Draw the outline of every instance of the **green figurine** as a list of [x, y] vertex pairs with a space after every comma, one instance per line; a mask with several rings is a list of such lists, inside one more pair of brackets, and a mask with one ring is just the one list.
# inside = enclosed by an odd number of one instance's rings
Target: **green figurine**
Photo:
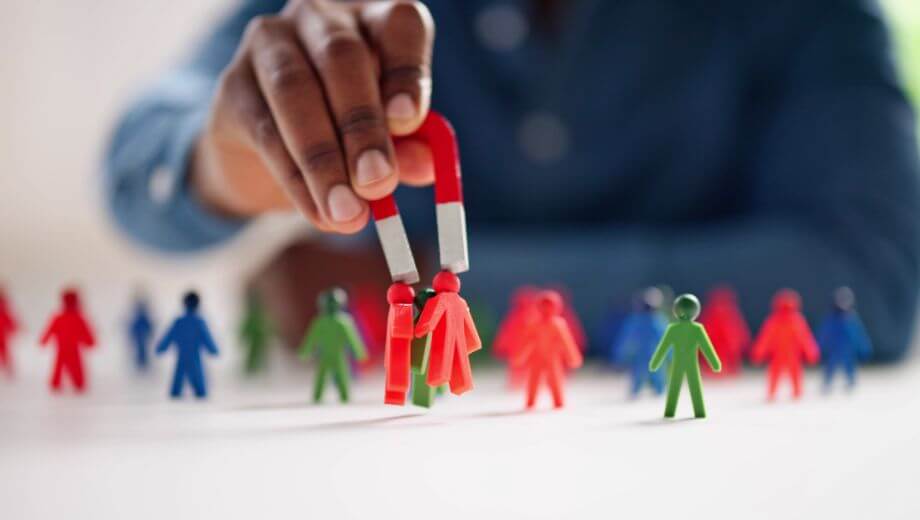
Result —
[[703, 397], [699, 361], [700, 349], [713, 372], [721, 372], [721, 363], [703, 326], [695, 321], [700, 312], [700, 303], [696, 296], [689, 294], [683, 294], [674, 299], [673, 312], [677, 320], [668, 325], [649, 363], [649, 370], [655, 372], [661, 367], [669, 351], [673, 349], [665, 411], [663, 415], [667, 418], [674, 418], [683, 378], [686, 376], [696, 419], [706, 417]]
[[313, 402], [318, 402], [322, 399], [327, 373], [331, 371], [342, 402], [347, 402], [349, 398], [350, 373], [346, 349], [350, 349], [354, 357], [359, 361], [367, 360], [367, 352], [353, 319], [345, 309], [348, 297], [342, 288], [333, 288], [320, 294], [317, 301], [318, 315], [311, 323], [299, 352], [301, 359], [307, 359], [317, 350], [319, 364], [314, 386]]
[[[411, 369], [413, 374], [412, 381], [412, 403], [418, 407], [431, 408], [435, 395], [441, 395], [444, 391], [444, 384], [436, 388], [427, 384], [428, 362], [430, 347], [430, 333], [426, 336], [414, 339], [411, 345]], [[435, 291], [430, 287], [418, 292], [414, 302], [417, 309], [423, 309], [426, 301], [435, 295]]]
[[244, 368], [248, 374], [254, 374], [262, 370], [265, 365], [268, 344], [272, 341], [273, 333], [272, 327], [261, 301], [254, 292], [249, 292], [247, 296], [245, 315], [240, 327], [239, 334], [246, 352]]

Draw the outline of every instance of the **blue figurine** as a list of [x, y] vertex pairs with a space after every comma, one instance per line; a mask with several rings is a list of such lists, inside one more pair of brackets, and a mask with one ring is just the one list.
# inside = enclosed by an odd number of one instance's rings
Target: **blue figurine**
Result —
[[666, 369], [650, 373], [648, 366], [668, 323], [659, 311], [663, 301], [663, 295], [660, 289], [652, 287], [642, 292], [637, 302], [637, 310], [626, 317], [611, 347], [613, 362], [619, 365], [629, 365], [632, 376], [631, 395], [637, 396], [646, 380], [657, 394], [663, 394], [666, 381]]
[[159, 343], [156, 349], [158, 355], [166, 352], [171, 345], [175, 344], [178, 351], [176, 367], [170, 393], [173, 398], [177, 398], [181, 396], [184, 381], [188, 381], [198, 398], [206, 398], [207, 390], [200, 352], [202, 348], [215, 356], [219, 353], [205, 322], [198, 314], [199, 300], [198, 294], [194, 292], [187, 292], [183, 299], [185, 314], [175, 320], [169, 330]]
[[135, 304], [134, 315], [129, 325], [129, 333], [134, 346], [135, 354], [134, 358], [137, 369], [142, 371], [147, 369], [148, 365], [148, 349], [153, 331], [153, 324], [150, 316], [148, 303], [145, 298], [139, 296]]
[[849, 387], [855, 386], [857, 366], [858, 361], [867, 360], [871, 354], [872, 350], [871, 342], [855, 310], [855, 297], [851, 289], [847, 287], [840, 287], [834, 293], [832, 310], [826, 317], [818, 330], [817, 339], [820, 346], [822, 359], [824, 363], [824, 375], [825, 389], [829, 388], [836, 372], [841, 368], [845, 372]]

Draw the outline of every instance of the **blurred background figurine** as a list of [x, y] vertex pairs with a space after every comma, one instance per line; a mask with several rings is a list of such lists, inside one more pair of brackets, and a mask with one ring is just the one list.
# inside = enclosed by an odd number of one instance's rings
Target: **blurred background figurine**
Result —
[[331, 374], [339, 393], [340, 401], [344, 403], [350, 400], [350, 383], [351, 379], [348, 360], [350, 352], [359, 363], [367, 358], [366, 348], [353, 319], [346, 310], [347, 296], [342, 288], [332, 288], [320, 294], [318, 303], [319, 313], [312, 321], [304, 338], [299, 353], [301, 359], [308, 359], [315, 354], [317, 358], [317, 366], [314, 387], [313, 400], [317, 403], [321, 401], [325, 388], [327, 376]]
[[196, 397], [200, 399], [207, 397], [207, 384], [201, 356], [202, 349], [213, 356], [217, 356], [219, 352], [216, 344], [206, 323], [199, 313], [200, 297], [195, 291], [189, 291], [183, 297], [184, 314], [176, 319], [156, 347], [156, 354], [160, 355], [164, 353], [174, 344], [177, 351], [175, 371], [170, 389], [171, 398], [180, 398], [185, 384], [190, 384]]
[[86, 390], [87, 378], [82, 359], [81, 349], [95, 347], [95, 340], [93, 331], [85, 317], [81, 308], [79, 294], [75, 289], [66, 289], [61, 293], [62, 308], [58, 314], [54, 315], [41, 336], [40, 344], [44, 346], [51, 340], [55, 341], [57, 348], [52, 376], [50, 382], [50, 386], [53, 391], [59, 391], [62, 387], [63, 378], [66, 373], [75, 389], [81, 393]]
[[800, 398], [802, 391], [803, 362], [814, 365], [820, 358], [819, 348], [805, 319], [800, 312], [801, 304], [800, 296], [794, 291], [784, 288], [774, 296], [772, 313], [768, 316], [757, 335], [751, 350], [751, 360], [756, 364], [768, 362], [768, 399], [774, 399], [779, 379], [787, 374], [791, 382], [794, 398]]
[[[730, 375], [739, 375], [742, 369], [744, 357], [751, 340], [751, 332], [738, 306], [737, 297], [734, 291], [730, 287], [722, 285], [716, 287], [709, 291], [699, 321], [705, 328], [723, 365], [723, 370], [719, 374]], [[704, 364], [704, 374], [716, 375]]]
[[872, 351], [872, 346], [855, 308], [855, 296], [848, 287], [841, 287], [834, 292], [832, 308], [818, 329], [817, 340], [821, 353], [821, 357], [824, 367], [825, 388], [829, 389], [836, 372], [843, 370], [850, 388], [856, 384], [856, 375], [858, 363], [868, 359]]
[[658, 288], [654, 287], [644, 290], [637, 299], [635, 310], [626, 317], [610, 350], [614, 355], [614, 363], [620, 366], [629, 365], [632, 379], [631, 392], [632, 397], [637, 397], [646, 381], [657, 395], [664, 391], [667, 369], [654, 371], [649, 371], [649, 364], [668, 324], [661, 314], [663, 295]]
[[564, 304], [562, 297], [558, 292], [547, 290], [538, 292], [534, 300], [538, 316], [523, 325], [520, 331], [520, 345], [511, 355], [509, 361], [513, 366], [525, 368], [527, 376], [526, 408], [534, 408], [539, 387], [542, 383], [549, 387], [554, 408], [563, 408], [564, 401], [565, 372], [582, 366], [583, 358], [569, 324], [562, 315]]
[[154, 330], [154, 326], [150, 313], [149, 302], [146, 296], [142, 293], [138, 293], [135, 298], [133, 316], [129, 324], [128, 330], [134, 353], [133, 359], [137, 369], [143, 371], [147, 370], [148, 366], [148, 351]]
[[19, 324], [13, 312], [2, 287], [0, 287], [0, 370], [6, 371], [7, 375], [12, 375], [13, 371], [12, 344], [11, 339], [19, 329]]
[[246, 298], [243, 320], [240, 325], [239, 336], [245, 352], [244, 363], [244, 369], [247, 374], [254, 374], [263, 370], [266, 364], [267, 350], [273, 336], [273, 331], [269, 318], [257, 293], [253, 291], [248, 291]]

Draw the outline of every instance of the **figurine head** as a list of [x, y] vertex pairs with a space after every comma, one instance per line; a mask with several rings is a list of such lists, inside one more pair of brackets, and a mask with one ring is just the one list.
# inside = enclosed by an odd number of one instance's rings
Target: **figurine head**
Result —
[[699, 315], [701, 306], [697, 297], [692, 294], [683, 294], [676, 297], [673, 306], [673, 312], [676, 318], [682, 321], [694, 321]]
[[[415, 297], [415, 293], [412, 287], [402, 282], [395, 282], [387, 289], [387, 300], [389, 304], [409, 304], [413, 303]], [[322, 303], [320, 302], [318, 307], [322, 308]]]
[[344, 289], [338, 287], [334, 287], [326, 291], [320, 293], [317, 300], [317, 308], [323, 313], [334, 313], [344, 308], [347, 304], [347, 294]]
[[63, 305], [66, 310], [72, 310], [70, 311], [78, 310], [80, 305], [79, 296], [78, 292], [74, 289], [70, 288], [63, 291], [61, 296]]
[[833, 296], [833, 308], [839, 312], [851, 312], [855, 306], [855, 296], [852, 290], [849, 287], [843, 286], [835, 290]]
[[545, 290], [538, 293], [536, 300], [537, 308], [543, 318], [547, 318], [560, 315], [563, 308], [563, 301], [561, 296], [557, 291]]
[[719, 305], [720, 304], [734, 304], [736, 301], [736, 295], [733, 289], [726, 285], [719, 285], [710, 290], [707, 296], [708, 303]]
[[433, 289], [437, 293], [447, 292], [458, 293], [460, 289], [460, 282], [457, 275], [447, 270], [441, 270], [434, 278], [432, 284]]
[[798, 312], [801, 307], [801, 300], [798, 293], [790, 289], [783, 289], [778, 291], [774, 297], [772, 303], [773, 310], [776, 312]]
[[664, 296], [661, 290], [656, 287], [649, 287], [637, 295], [636, 302], [636, 306], [639, 311], [646, 312], [653, 312], [659, 310], [663, 302]]
[[194, 291], [189, 291], [184, 294], [183, 300], [183, 304], [187, 313], [189, 314], [193, 314], [197, 312], [200, 303], [200, 299], [198, 294]]

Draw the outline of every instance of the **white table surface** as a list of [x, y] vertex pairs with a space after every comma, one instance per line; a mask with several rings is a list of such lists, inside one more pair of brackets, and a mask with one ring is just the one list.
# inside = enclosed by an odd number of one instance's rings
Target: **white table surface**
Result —
[[[247, 380], [239, 374], [239, 353], [234, 342], [223, 337], [223, 357], [209, 361], [211, 396], [206, 402], [167, 400], [171, 360], [159, 359], [154, 374], [136, 377], [127, 363], [127, 349], [111, 331], [88, 357], [93, 386], [87, 396], [51, 395], [46, 386], [52, 353], [35, 348], [33, 332], [15, 343], [18, 373], [13, 380], [0, 379], [0, 517], [9, 519], [334, 518], [627, 518], [668, 516], [726, 518], [919, 518], [920, 413], [920, 363], [864, 370], [855, 392], [821, 393], [819, 373], [809, 373], [803, 400], [792, 403], [786, 386], [779, 402], [765, 403], [763, 373], [755, 370], [734, 381], [706, 381], [707, 420], [662, 421], [663, 400], [647, 395], [635, 401], [626, 398], [627, 377], [590, 366], [575, 374], [567, 388], [568, 407], [552, 412], [545, 394], [537, 411], [522, 413], [523, 396], [506, 390], [499, 368], [476, 369], [476, 389], [462, 397], [443, 397], [432, 410], [382, 406], [382, 376], [368, 375], [355, 384], [353, 404], [338, 405], [331, 385], [323, 405], [309, 403], [313, 375], [276, 352], [268, 375]], [[684, 393], [678, 415], [690, 416], [690, 402]]]

